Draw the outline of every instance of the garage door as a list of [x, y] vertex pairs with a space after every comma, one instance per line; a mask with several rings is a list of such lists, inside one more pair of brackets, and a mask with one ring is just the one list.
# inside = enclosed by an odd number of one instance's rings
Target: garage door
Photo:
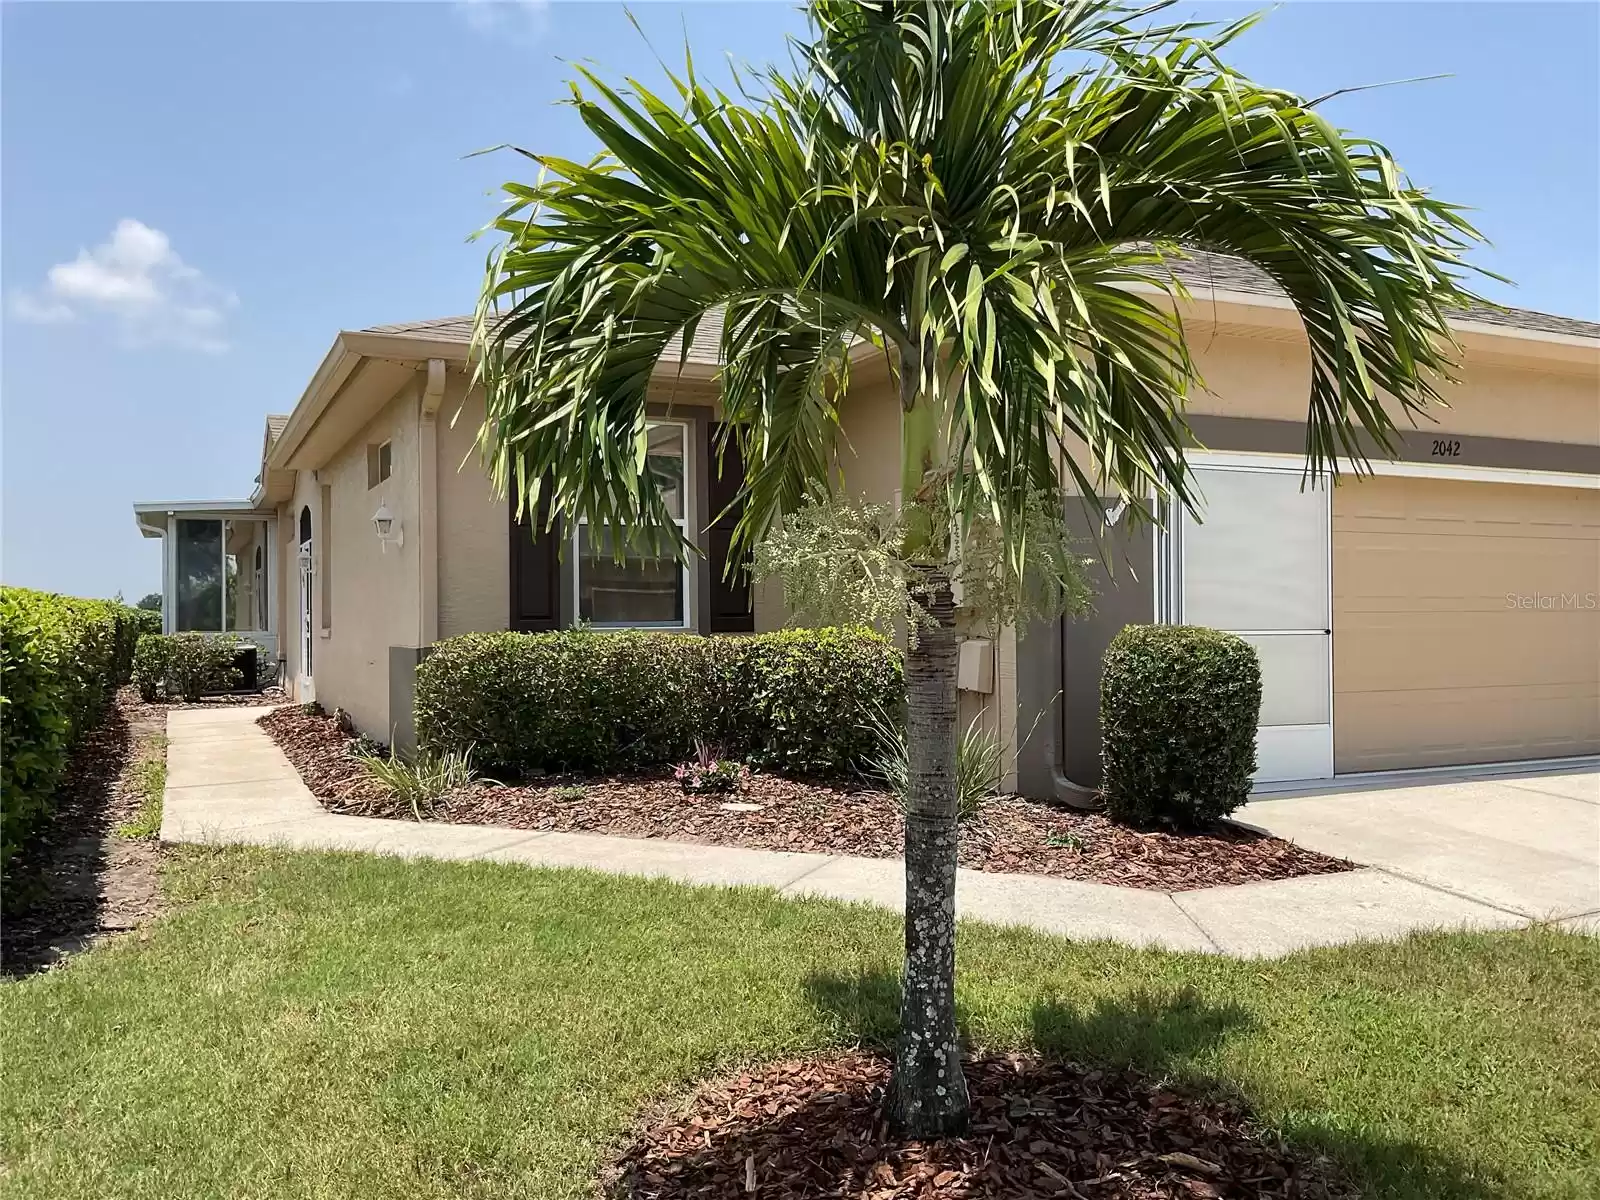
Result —
[[1334, 494], [1334, 759], [1337, 772], [1354, 772], [1600, 753], [1600, 491], [1384, 476], [1341, 485]]

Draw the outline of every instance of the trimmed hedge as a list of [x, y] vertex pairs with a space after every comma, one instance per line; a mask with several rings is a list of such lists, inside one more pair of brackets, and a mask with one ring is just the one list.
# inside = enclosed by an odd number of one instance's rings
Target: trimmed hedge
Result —
[[1196, 626], [1128, 626], [1113, 639], [1105, 654], [1101, 685], [1103, 788], [1105, 808], [1112, 819], [1140, 825], [1159, 823], [1194, 827], [1230, 814], [1248, 798], [1256, 765], [1256, 737], [1262, 694], [1259, 664], [1254, 647], [1236, 635]]
[[116, 688], [129, 679], [142, 620], [138, 611], [111, 601], [86, 600], [12, 587], [0, 587], [0, 862], [6, 861], [52, 812], [54, 794], [76, 737], [98, 722]]
[[130, 610], [135, 614], [136, 632], [136, 637], [141, 637], [147, 635], [158, 635], [162, 634], [163, 620], [161, 612], [135, 608]]
[[146, 634], [139, 639], [133, 669], [133, 680], [143, 700], [153, 702], [163, 699], [197, 701], [205, 695], [231, 691], [242, 683], [242, 674], [233, 664], [242, 639], [233, 636], [189, 632], [174, 634]]
[[440, 642], [417, 669], [415, 719], [420, 748], [436, 754], [473, 747], [474, 763], [492, 775], [550, 771], [598, 772], [664, 765], [691, 757], [696, 739], [754, 765], [811, 774], [835, 774], [852, 768], [875, 748], [864, 717], [880, 707], [896, 712], [905, 698], [901, 655], [889, 641], [866, 629], [828, 629], [739, 636], [713, 636], [635, 631], [470, 634]]

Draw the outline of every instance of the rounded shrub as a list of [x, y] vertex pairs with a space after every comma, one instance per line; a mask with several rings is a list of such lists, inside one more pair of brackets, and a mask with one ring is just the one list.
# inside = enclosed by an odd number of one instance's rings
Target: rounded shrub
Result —
[[491, 774], [616, 771], [681, 762], [693, 754], [698, 741], [751, 764], [819, 775], [851, 769], [873, 749], [861, 716], [878, 707], [897, 707], [904, 695], [900, 653], [886, 639], [865, 629], [820, 629], [753, 635], [697, 635], [665, 632], [568, 630], [537, 634], [487, 633], [442, 640], [417, 669], [415, 716], [419, 747], [431, 754], [472, 749], [475, 763]]
[[142, 699], [150, 703], [161, 699], [197, 701], [206, 695], [228, 692], [241, 684], [243, 678], [234, 664], [241, 641], [235, 636], [188, 632], [173, 634], [144, 634], [138, 640], [133, 662], [132, 679]]
[[1256, 736], [1262, 698], [1260, 667], [1254, 647], [1236, 635], [1196, 626], [1128, 626], [1113, 639], [1104, 657], [1101, 687], [1103, 801], [1111, 819], [1137, 825], [1162, 824], [1193, 827], [1227, 816], [1247, 800], [1256, 766]]

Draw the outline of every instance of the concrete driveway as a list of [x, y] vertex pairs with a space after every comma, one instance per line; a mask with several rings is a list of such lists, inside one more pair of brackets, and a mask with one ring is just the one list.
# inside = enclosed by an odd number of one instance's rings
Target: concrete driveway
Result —
[[1235, 818], [1322, 852], [1343, 856], [1422, 884], [1516, 914], [1600, 932], [1600, 768], [1456, 777], [1433, 775], [1378, 786], [1338, 785], [1314, 792], [1264, 796], [1249, 803]]

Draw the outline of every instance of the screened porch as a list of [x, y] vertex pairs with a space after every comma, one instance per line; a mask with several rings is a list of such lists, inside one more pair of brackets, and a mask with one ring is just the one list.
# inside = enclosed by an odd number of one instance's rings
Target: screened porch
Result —
[[163, 539], [162, 614], [164, 633], [193, 632], [235, 635], [259, 645], [264, 663], [280, 661], [278, 630], [280, 625], [276, 592], [280, 564], [276, 560], [276, 520], [272, 513], [255, 508], [249, 501], [170, 502], [135, 505], [135, 517], [143, 536]]

